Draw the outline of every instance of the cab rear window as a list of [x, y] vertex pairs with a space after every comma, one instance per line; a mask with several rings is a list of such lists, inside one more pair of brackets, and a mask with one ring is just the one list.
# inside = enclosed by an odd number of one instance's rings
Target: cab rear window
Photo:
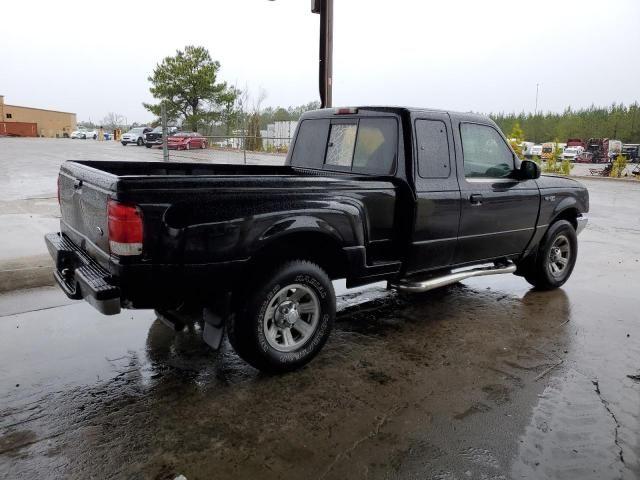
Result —
[[292, 165], [336, 171], [343, 171], [374, 175], [386, 175], [394, 173], [397, 157], [398, 131], [397, 120], [388, 118], [365, 118], [348, 120], [310, 119], [302, 122], [298, 132], [291, 161]]

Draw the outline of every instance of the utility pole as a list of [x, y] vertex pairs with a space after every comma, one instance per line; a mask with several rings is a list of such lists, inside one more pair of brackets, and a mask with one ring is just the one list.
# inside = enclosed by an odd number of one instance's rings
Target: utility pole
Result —
[[163, 162], [169, 162], [168, 141], [168, 134], [167, 117], [165, 101], [161, 101], [161, 122], [162, 130]]
[[539, 85], [537, 82], [536, 87], [536, 96], [535, 105], [534, 116], [537, 115], [538, 105], [539, 86]]
[[332, 106], [332, 77], [333, 55], [333, 0], [311, 0], [311, 8], [312, 12], [320, 15], [319, 69], [319, 87], [321, 103], [321, 108], [328, 108]]

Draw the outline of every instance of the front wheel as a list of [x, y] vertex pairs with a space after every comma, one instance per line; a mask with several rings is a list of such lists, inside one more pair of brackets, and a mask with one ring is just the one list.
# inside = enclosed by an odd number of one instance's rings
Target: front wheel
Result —
[[121, 142], [122, 146], [126, 146], [127, 144], [127, 142]]
[[317, 355], [330, 335], [335, 315], [335, 295], [332, 283], [325, 271], [317, 265], [307, 261], [298, 260], [289, 262], [274, 271], [266, 279], [238, 294], [235, 302], [239, 305], [235, 315], [230, 319], [228, 327], [229, 340], [236, 351], [244, 360], [259, 370], [275, 373], [291, 371], [304, 365]]
[[542, 290], [548, 290], [560, 287], [568, 280], [576, 263], [578, 248], [576, 231], [571, 223], [565, 220], [559, 220], [551, 225], [542, 240], [537, 253], [536, 259], [524, 268], [524, 278], [535, 287]]
[[147, 147], [145, 148], [152, 148], [152, 145], [148, 144], [144, 145]]
[[143, 142], [144, 141], [140, 138], [138, 138], [136, 142], [137, 146], [142, 146]]

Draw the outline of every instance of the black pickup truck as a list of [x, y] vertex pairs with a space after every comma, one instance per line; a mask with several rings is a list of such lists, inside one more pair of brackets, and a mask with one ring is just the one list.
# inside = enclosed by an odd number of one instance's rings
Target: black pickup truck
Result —
[[507, 273], [518, 274], [540, 290], [560, 287], [570, 276], [577, 258], [577, 235], [587, 222], [588, 192], [580, 183], [565, 177], [541, 176], [538, 164], [517, 158], [497, 126], [485, 116], [432, 110], [382, 107], [322, 109], [303, 115], [284, 166], [263, 166], [177, 163], [70, 161], [61, 166], [58, 183], [62, 231], [46, 235], [47, 246], [56, 263], [55, 279], [70, 298], [85, 299], [105, 314], [117, 314], [121, 308], [156, 309], [161, 319], [179, 329], [183, 322], [196, 316], [203, 324], [203, 340], [217, 349], [224, 329], [237, 353], [255, 367], [268, 371], [287, 371], [303, 365], [317, 354], [330, 334], [335, 313], [335, 296], [332, 280], [344, 278], [349, 287], [385, 280], [391, 288], [407, 292], [421, 292], [473, 276]]

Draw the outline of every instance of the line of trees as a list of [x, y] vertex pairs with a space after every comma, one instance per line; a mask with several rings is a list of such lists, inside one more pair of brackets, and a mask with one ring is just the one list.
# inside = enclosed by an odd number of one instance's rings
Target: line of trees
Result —
[[513, 127], [518, 124], [526, 134], [526, 140], [539, 143], [558, 138], [563, 142], [568, 138], [580, 138], [586, 140], [590, 138], [607, 138], [620, 140], [625, 143], [640, 143], [640, 104], [635, 102], [627, 106], [615, 103], [608, 107], [600, 107], [592, 106], [581, 109], [572, 109], [568, 107], [563, 113], [543, 113], [533, 114], [529, 113], [509, 114], [502, 113], [489, 115], [505, 133], [512, 131]]

